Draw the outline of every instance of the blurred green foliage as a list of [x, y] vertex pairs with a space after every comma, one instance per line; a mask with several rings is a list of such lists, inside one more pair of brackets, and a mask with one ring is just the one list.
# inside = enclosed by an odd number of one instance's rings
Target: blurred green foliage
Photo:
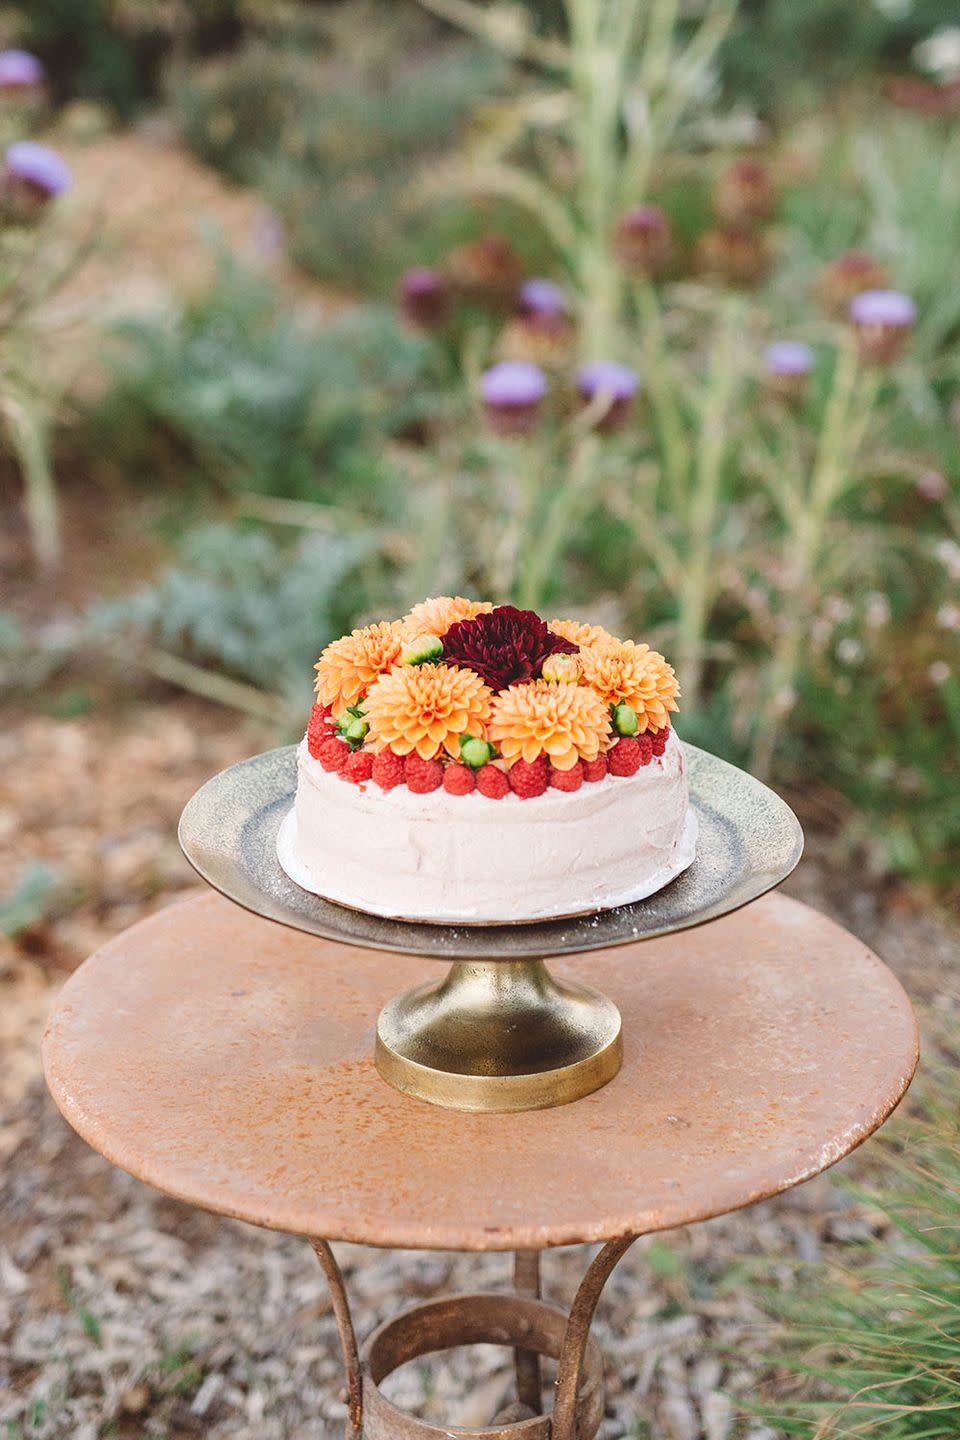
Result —
[[267, 280], [225, 256], [210, 292], [169, 316], [131, 321], [120, 327], [113, 352], [116, 380], [94, 418], [94, 441], [141, 476], [170, 461], [158, 439], [162, 436], [191, 470], [227, 491], [245, 491], [332, 503], [342, 498], [373, 515], [390, 503], [388, 467], [382, 442], [422, 421], [435, 403], [433, 374], [436, 358], [431, 342], [404, 329], [391, 311], [356, 307], [322, 328], [310, 328], [280, 301]]
[[152, 643], [201, 666], [211, 666], [288, 701], [294, 715], [309, 710], [313, 664], [321, 647], [349, 627], [364, 596], [371, 594], [373, 572], [368, 568], [362, 580], [358, 572], [376, 554], [376, 533], [361, 536], [309, 535], [288, 544], [250, 526], [204, 525], [186, 534], [176, 562], [154, 582], [120, 601], [95, 606], [90, 619], [91, 640], [108, 647], [113, 636], [124, 635], [126, 646]]
[[798, 1275], [797, 1291], [774, 1309], [782, 1325], [776, 1364], [791, 1377], [789, 1399], [755, 1407], [780, 1434], [836, 1440], [882, 1436], [884, 1440], [944, 1440], [960, 1431], [960, 1098], [954, 1053], [912, 1091], [913, 1114], [885, 1129], [874, 1152], [883, 1161], [871, 1189], [855, 1198], [885, 1219], [884, 1233], [856, 1246], [843, 1269], [819, 1267]]
[[376, 293], [387, 289], [406, 265], [430, 259], [478, 226], [471, 205], [450, 202], [428, 214], [408, 200], [411, 184], [432, 158], [450, 149], [478, 104], [502, 86], [506, 72], [502, 61], [481, 45], [467, 41], [440, 41], [412, 7], [373, 8], [364, 19], [381, 44], [358, 40], [355, 7], [348, 6], [337, 21], [321, 22], [305, 39], [285, 31], [258, 37], [210, 67], [178, 69], [171, 83], [171, 95], [185, 142], [201, 157], [238, 181], [257, 184], [283, 219], [291, 255], [307, 269], [325, 279]]

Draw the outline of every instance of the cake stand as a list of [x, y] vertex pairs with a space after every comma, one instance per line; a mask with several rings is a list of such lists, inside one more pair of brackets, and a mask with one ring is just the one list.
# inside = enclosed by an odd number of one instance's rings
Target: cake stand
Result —
[[[621, 1013], [614, 1001], [583, 978], [556, 979], [545, 960], [574, 953], [584, 958], [583, 972], [593, 970], [587, 954], [705, 924], [754, 900], [781, 881], [795, 867], [802, 850], [802, 833], [793, 812], [776, 794], [750, 776], [703, 750], [683, 745], [692, 808], [700, 825], [696, 861], [676, 879], [649, 899], [612, 910], [538, 923], [478, 926], [418, 924], [364, 914], [324, 900], [293, 884], [277, 861], [277, 835], [294, 802], [297, 750], [288, 747], [257, 756], [217, 775], [198, 791], [183, 811], [179, 837], [187, 858], [207, 881], [232, 900], [262, 916], [328, 940], [400, 954], [413, 954], [449, 962], [449, 972], [393, 995], [380, 1011], [375, 1042], [375, 1062], [383, 1079], [419, 1099], [463, 1110], [508, 1111], [547, 1107], [576, 1100], [609, 1082], [621, 1067], [623, 1044]], [[371, 856], [371, 886], [376, 885], [376, 860]]]

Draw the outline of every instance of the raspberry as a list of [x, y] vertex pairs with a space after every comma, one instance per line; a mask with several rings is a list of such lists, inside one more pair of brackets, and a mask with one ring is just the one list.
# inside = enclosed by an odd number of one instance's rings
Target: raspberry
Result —
[[371, 779], [373, 769], [374, 757], [370, 751], [358, 750], [350, 754], [341, 773], [341, 777], [355, 784], [361, 784]]
[[495, 765], [487, 764], [479, 769], [476, 773], [476, 789], [488, 798], [495, 799], [502, 799], [509, 793], [510, 784], [506, 774]]
[[308, 752], [313, 758], [319, 758], [319, 751], [322, 740], [327, 737], [329, 730], [327, 724], [327, 713], [323, 707], [313, 705], [306, 733]]
[[652, 738], [653, 747], [652, 752], [654, 756], [661, 756], [664, 754], [671, 727], [668, 725], [653, 733]]
[[388, 791], [403, 783], [404, 775], [404, 758], [386, 749], [375, 755], [372, 766], [371, 777], [383, 790]]
[[653, 756], [656, 752], [655, 747], [655, 741], [651, 735], [646, 733], [636, 737], [640, 750], [640, 765], [645, 766], [651, 762]]
[[641, 766], [641, 749], [637, 740], [630, 738], [621, 738], [607, 753], [608, 766], [611, 774], [622, 777], [633, 776]]
[[450, 794], [463, 796], [470, 793], [475, 789], [476, 779], [474, 771], [466, 765], [455, 763], [445, 768], [443, 780], [443, 788]]
[[571, 793], [579, 789], [585, 779], [583, 762], [578, 760], [574, 766], [567, 770], [561, 770], [551, 766], [549, 773], [549, 779], [552, 787], [564, 792]]
[[608, 772], [607, 755], [600, 753], [594, 761], [582, 761], [583, 773], [583, 779], [587, 782], [595, 782], [603, 780]]
[[548, 763], [545, 756], [540, 756], [535, 761], [527, 762], [521, 759], [514, 762], [509, 772], [509, 786], [521, 799], [534, 798], [546, 792], [549, 781]]
[[415, 752], [406, 756], [404, 763], [404, 779], [408, 787], [413, 793], [424, 794], [432, 792], [443, 784], [443, 768], [438, 760], [425, 760]]
[[348, 746], [342, 741], [334, 736], [329, 736], [320, 742], [318, 749], [317, 757], [325, 771], [336, 773], [342, 772], [350, 753]]

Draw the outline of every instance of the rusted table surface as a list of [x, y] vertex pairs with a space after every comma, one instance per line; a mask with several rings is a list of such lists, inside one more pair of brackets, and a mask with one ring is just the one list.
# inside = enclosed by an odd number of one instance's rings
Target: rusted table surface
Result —
[[441, 972], [428, 960], [337, 945], [264, 921], [213, 894], [164, 909], [107, 944], [67, 981], [48, 1025], [43, 1048], [48, 1084], [65, 1117], [90, 1144], [121, 1167], [167, 1193], [210, 1210], [288, 1232], [385, 1246], [471, 1250], [519, 1250], [615, 1238], [697, 1221], [784, 1190], [839, 1160], [878, 1127], [904, 1093], [917, 1061], [917, 1032], [909, 1003], [897, 980], [865, 946], [826, 918], [788, 898], [772, 894], [705, 928], [551, 963], [558, 976], [583, 974], [618, 1003], [624, 1020], [625, 1060], [617, 1079], [585, 1099], [551, 1110], [501, 1115], [458, 1114], [408, 1099], [379, 1080], [372, 1060], [376, 1013], [396, 990]]

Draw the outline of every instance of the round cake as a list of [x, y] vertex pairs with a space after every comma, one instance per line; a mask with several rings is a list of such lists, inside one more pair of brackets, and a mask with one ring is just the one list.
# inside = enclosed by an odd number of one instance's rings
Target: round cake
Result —
[[296, 801], [280, 830], [277, 854], [286, 873], [303, 888], [351, 908], [398, 919], [467, 924], [520, 923], [587, 913], [640, 900], [663, 887], [694, 860], [697, 821], [689, 805], [683, 750], [670, 724], [679, 692], [671, 665], [651, 648], [569, 619], [546, 622], [530, 610], [441, 596], [416, 605], [404, 618], [358, 629], [327, 646], [317, 664], [317, 698], [299, 754]]

